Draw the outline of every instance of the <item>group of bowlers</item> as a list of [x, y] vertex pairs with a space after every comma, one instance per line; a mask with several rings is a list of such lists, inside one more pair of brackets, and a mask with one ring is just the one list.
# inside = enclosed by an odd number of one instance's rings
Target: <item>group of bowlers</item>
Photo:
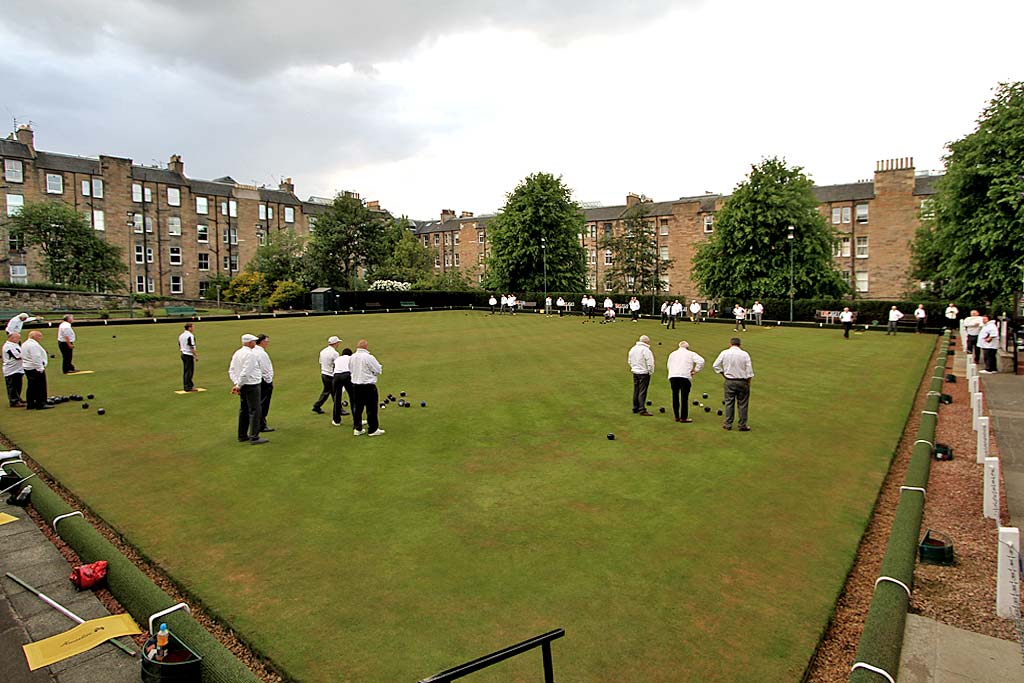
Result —
[[[748, 414], [750, 387], [754, 375], [750, 355], [741, 348], [741, 340], [737, 337], [730, 339], [730, 346], [719, 354], [712, 366], [715, 372], [724, 377], [724, 416], [723, 429], [731, 430], [735, 421], [739, 431], [749, 431]], [[680, 341], [677, 349], [670, 354], [667, 361], [667, 373], [671, 391], [674, 420], [680, 423], [692, 423], [689, 413], [690, 402], [689, 398], [693, 377], [705, 367], [705, 359], [690, 349], [687, 341]], [[645, 417], [654, 415], [647, 409], [647, 394], [655, 368], [655, 360], [648, 335], [642, 335], [627, 354], [627, 361], [633, 380], [632, 412], [636, 415]]]
[[[52, 408], [47, 402], [47, 389], [46, 370], [50, 356], [42, 345], [43, 335], [42, 330], [34, 330], [22, 335], [24, 325], [42, 319], [22, 312], [9, 320], [5, 328], [6, 338], [3, 348], [3, 372], [10, 407], [40, 410]], [[58, 345], [62, 358], [62, 373], [71, 374], [76, 372], [73, 360], [76, 336], [73, 327], [74, 318], [71, 314], [63, 316], [57, 332]], [[21, 399], [23, 386], [25, 390], [25, 399]]]

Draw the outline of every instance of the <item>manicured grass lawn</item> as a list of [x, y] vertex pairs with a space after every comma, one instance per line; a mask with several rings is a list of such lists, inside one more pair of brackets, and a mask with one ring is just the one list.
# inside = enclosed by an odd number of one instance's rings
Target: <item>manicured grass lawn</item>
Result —
[[[197, 324], [199, 394], [181, 395], [176, 325], [80, 328], [76, 365], [97, 373], [62, 378], [55, 358], [50, 393], [95, 393], [105, 417], [72, 403], [34, 414], [3, 409], [3, 431], [150, 557], [299, 681], [410, 681], [561, 625], [568, 635], [554, 644], [556, 678], [561, 681], [797, 681], [816, 645], [855, 552], [935, 339], [931, 336], [864, 334], [845, 341], [837, 331], [753, 328], [741, 336], [754, 362], [750, 433], [724, 432], [716, 414], [694, 413], [694, 424], [673, 423], [664, 359], [684, 337], [709, 365], [695, 380], [693, 399], [708, 391], [712, 410], [720, 408], [722, 383], [709, 367], [733, 333], [730, 325], [707, 324], [666, 331], [654, 322], [583, 325], [578, 319], [440, 312]], [[309, 410], [320, 389], [317, 353], [332, 333], [351, 346], [364, 336], [383, 365], [382, 394], [407, 391], [416, 407], [381, 411], [384, 438], [354, 437], [349, 417], [340, 429]], [[252, 447], [235, 442], [236, 403], [225, 370], [242, 332], [267, 332], [277, 374], [268, 445]], [[627, 351], [639, 333], [650, 334], [658, 365], [650, 397], [668, 413], [645, 419], [631, 415]], [[539, 681], [539, 651], [475, 676], [472, 681]], [[56, 353], [53, 330], [43, 343]]]

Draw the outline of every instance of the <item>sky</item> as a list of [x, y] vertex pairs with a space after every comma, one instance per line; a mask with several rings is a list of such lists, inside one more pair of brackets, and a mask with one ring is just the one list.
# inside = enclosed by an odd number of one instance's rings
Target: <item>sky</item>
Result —
[[0, 22], [0, 114], [9, 129], [31, 122], [38, 149], [86, 156], [121, 155], [141, 164], [165, 164], [172, 153], [182, 155], [187, 176], [206, 179], [228, 175], [243, 183], [273, 186], [290, 176], [301, 199], [353, 190], [398, 215], [430, 220], [444, 209], [493, 214], [523, 178], [539, 171], [561, 176], [578, 201], [610, 206], [623, 203], [628, 192], [662, 201], [709, 192], [729, 193], [762, 158], [777, 156], [803, 169], [820, 185], [870, 179], [877, 160], [913, 156], [917, 169], [941, 170], [945, 145], [970, 133], [998, 83], [1024, 79], [1024, 50], [1019, 49], [1024, 3], [1015, 0], [963, 2], [687, 0], [438, 0], [428, 3], [405, 0], [294, 0], [291, 4], [251, 0], [7, 0]]

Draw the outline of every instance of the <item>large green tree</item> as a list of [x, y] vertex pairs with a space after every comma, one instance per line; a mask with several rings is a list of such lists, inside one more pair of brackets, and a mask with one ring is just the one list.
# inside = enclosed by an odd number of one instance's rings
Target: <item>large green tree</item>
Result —
[[433, 255], [411, 231], [407, 220], [403, 218], [396, 221], [398, 236], [390, 252], [379, 266], [374, 268], [372, 274], [372, 280], [385, 279], [413, 283], [429, 279], [433, 274]]
[[252, 273], [261, 273], [269, 286], [274, 287], [278, 282], [286, 280], [295, 281], [300, 279], [303, 269], [303, 258], [304, 241], [291, 229], [272, 231], [267, 235], [266, 242], [258, 248], [253, 259], [246, 264], [245, 271]]
[[938, 183], [938, 191], [923, 214], [923, 224], [914, 243], [914, 277], [931, 284], [936, 295], [944, 299], [991, 303], [1020, 289], [1024, 270], [1024, 82], [1000, 83], [993, 98], [981, 114], [975, 131], [949, 145], [945, 159], [946, 173]]
[[659, 260], [660, 247], [654, 222], [648, 218], [649, 210], [645, 202], [632, 206], [623, 216], [624, 228], [619, 234], [602, 238], [599, 248], [612, 251], [613, 263], [606, 271], [606, 278], [613, 286], [615, 290], [632, 294], [656, 294], [665, 288], [664, 276], [673, 263], [673, 260]]
[[[837, 236], [819, 212], [812, 182], [799, 167], [789, 167], [784, 160], [773, 157], [753, 166], [746, 180], [740, 183], [715, 217], [714, 234], [698, 248], [693, 260], [693, 276], [704, 294], [713, 297], [734, 297], [746, 300], [771, 297], [787, 297], [790, 293], [790, 250], [792, 250], [793, 294], [796, 298], [830, 297], [847, 293], [850, 289], [832, 263]], [[789, 226], [794, 226], [793, 240], [788, 240]]]
[[55, 202], [26, 203], [7, 225], [13, 238], [20, 239], [25, 246], [37, 248], [41, 255], [41, 266], [48, 280], [58, 284], [88, 288], [97, 291], [118, 291], [124, 288], [123, 275], [128, 271], [121, 258], [121, 249], [100, 238], [84, 217], [69, 205]]
[[572, 199], [570, 189], [564, 185], [561, 179], [547, 173], [537, 173], [527, 177], [507, 197], [506, 204], [489, 226], [489, 239], [491, 246], [487, 279], [489, 289], [516, 291], [542, 291], [546, 264], [547, 291], [582, 291], [585, 280], [585, 255], [579, 239], [584, 223], [583, 211]]
[[360, 267], [371, 271], [385, 260], [397, 239], [393, 223], [387, 216], [366, 207], [360, 199], [351, 196], [339, 194], [317, 220], [314, 233], [308, 241], [303, 260], [303, 280], [311, 285], [347, 288], [355, 286]]

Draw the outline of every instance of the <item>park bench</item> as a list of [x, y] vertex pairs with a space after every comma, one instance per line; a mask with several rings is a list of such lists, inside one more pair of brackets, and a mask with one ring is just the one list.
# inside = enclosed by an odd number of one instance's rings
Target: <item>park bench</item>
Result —
[[[816, 310], [815, 315], [815, 320], [831, 324], [839, 324], [839, 317], [842, 312], [841, 310]], [[857, 311], [851, 311], [853, 315], [853, 322], [855, 323], [857, 319]]]
[[167, 316], [194, 316], [198, 313], [195, 308], [191, 306], [167, 306], [165, 309]]
[[402, 301], [404, 302], [400, 302], [400, 306], [409, 308], [416, 307], [416, 303], [415, 302], [407, 301]]
[[533, 301], [528, 301], [526, 302], [519, 302], [520, 306], [523, 308], [537, 308], [537, 302]]
[[381, 308], [381, 303], [379, 302], [368, 302], [365, 304], [366, 308]]

